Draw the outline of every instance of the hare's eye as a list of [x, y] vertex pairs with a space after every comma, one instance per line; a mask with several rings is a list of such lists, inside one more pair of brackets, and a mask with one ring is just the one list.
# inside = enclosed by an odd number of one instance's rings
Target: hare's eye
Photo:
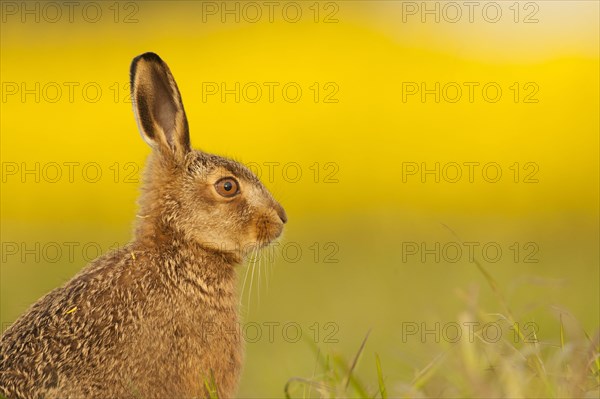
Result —
[[227, 177], [222, 179], [215, 183], [215, 188], [218, 194], [224, 197], [232, 197], [239, 193], [239, 184], [235, 179], [231, 177]]

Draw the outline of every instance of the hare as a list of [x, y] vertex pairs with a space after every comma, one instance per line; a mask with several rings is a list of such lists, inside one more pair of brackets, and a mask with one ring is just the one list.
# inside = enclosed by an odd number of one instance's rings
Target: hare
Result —
[[69, 281], [41, 298], [4, 333], [0, 340], [0, 393], [9, 398], [195, 398], [217, 395], [221, 398], [234, 397], [242, 367], [243, 347], [238, 320], [239, 297], [236, 293], [236, 266], [254, 249], [265, 246], [280, 235], [287, 220], [286, 212], [248, 168], [232, 160], [191, 148], [187, 121], [179, 90], [167, 65], [155, 53], [146, 53], [134, 58], [131, 67], [131, 88], [135, 115], [142, 138], [153, 148], [145, 169], [139, 206], [140, 210], [132, 241], [122, 248], [94, 260]]

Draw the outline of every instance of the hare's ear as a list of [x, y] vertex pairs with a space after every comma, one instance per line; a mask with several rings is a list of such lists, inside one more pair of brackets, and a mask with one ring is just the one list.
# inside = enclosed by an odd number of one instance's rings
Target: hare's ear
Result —
[[131, 87], [131, 94], [134, 111], [140, 132], [145, 141], [156, 151], [181, 157], [190, 150], [190, 144], [188, 124], [180, 94], [175, 81], [166, 63], [156, 54], [149, 52], [136, 57], [132, 62], [130, 71]]

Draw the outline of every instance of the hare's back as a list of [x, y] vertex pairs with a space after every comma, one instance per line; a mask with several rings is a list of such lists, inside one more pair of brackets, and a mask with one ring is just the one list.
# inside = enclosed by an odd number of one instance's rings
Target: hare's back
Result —
[[[130, 248], [126, 248], [104, 255], [88, 265], [63, 286], [52, 291], [40, 299], [3, 334], [0, 340], [0, 392], [9, 397], [19, 397], [19, 391], [31, 396], [52, 397], [53, 390], [64, 396], [85, 396], [94, 394], [94, 386], [106, 386], [112, 375], [127, 370], [119, 370], [124, 364], [121, 357], [129, 355], [123, 350], [128, 344], [127, 340], [135, 336], [135, 330], [140, 328], [139, 323], [143, 309], [143, 299], [138, 286], [144, 279], [144, 268], [133, 268]], [[83, 391], [77, 387], [87, 387]]]

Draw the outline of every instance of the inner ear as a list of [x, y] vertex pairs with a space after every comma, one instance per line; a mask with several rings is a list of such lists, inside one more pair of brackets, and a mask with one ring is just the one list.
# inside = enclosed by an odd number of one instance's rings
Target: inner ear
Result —
[[[154, 107], [153, 114], [156, 118], [156, 121], [159, 126], [163, 128], [165, 135], [167, 139], [175, 137], [177, 133], [175, 124], [177, 117], [178, 108], [173, 101], [173, 95], [170, 87], [168, 87], [164, 79], [159, 76], [160, 72], [153, 70], [153, 81], [155, 85], [154, 90]], [[173, 146], [172, 142], [168, 143]]]

